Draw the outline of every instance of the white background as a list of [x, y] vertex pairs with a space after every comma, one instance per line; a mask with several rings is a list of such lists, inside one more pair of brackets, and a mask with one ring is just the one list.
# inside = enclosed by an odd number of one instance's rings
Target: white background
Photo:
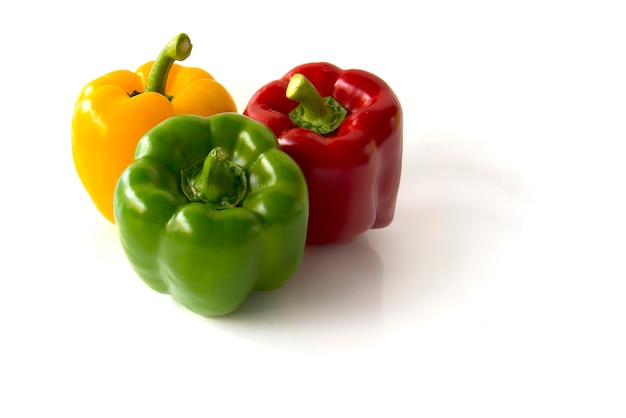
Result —
[[[4, 2], [0, 5], [2, 125], [1, 169], [0, 417], [228, 417], [251, 416], [296, 417], [564, 417], [626, 417], [625, 266], [624, 144], [626, 137], [626, 15], [619, 1], [390, 1], [281, 2], [174, 2], [150, 1], [66, 2]], [[75, 174], [71, 155], [70, 126], [74, 102], [82, 85], [114, 69], [135, 69], [155, 56], [170, 38], [181, 31], [189, 34], [195, 49], [183, 65], [204, 67], [233, 94], [241, 112], [254, 91], [302, 62], [323, 61], [376, 73], [391, 85], [403, 104], [405, 119], [403, 174], [395, 221], [386, 229], [371, 231], [349, 245], [308, 248], [300, 270], [284, 288], [251, 296], [242, 308], [228, 317], [207, 319], [184, 310], [169, 297], [153, 293], [133, 273], [118, 242], [116, 229], [97, 213]]]

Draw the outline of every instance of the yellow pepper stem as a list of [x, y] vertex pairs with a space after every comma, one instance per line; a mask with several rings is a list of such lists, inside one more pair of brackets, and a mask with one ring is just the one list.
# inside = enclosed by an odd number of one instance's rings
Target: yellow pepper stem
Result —
[[185, 33], [181, 33], [170, 40], [161, 52], [155, 61], [147, 79], [145, 92], [156, 92], [165, 95], [165, 88], [169, 72], [172, 66], [175, 61], [183, 61], [191, 54], [192, 46], [189, 36]]

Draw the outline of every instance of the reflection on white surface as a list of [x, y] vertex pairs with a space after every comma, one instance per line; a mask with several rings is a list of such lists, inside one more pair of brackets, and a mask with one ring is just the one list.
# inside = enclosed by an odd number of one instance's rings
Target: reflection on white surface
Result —
[[[622, 59], [626, 26], [617, 1], [443, 2], [323, 2], [315, 6], [291, 1], [270, 8], [286, 15], [258, 19], [269, 7], [262, 1], [243, 14], [239, 2], [212, 3], [210, 25], [206, 13], [188, 13], [172, 25], [118, 25], [120, 10], [145, 22], [163, 21], [163, 7], [135, 2], [98, 8], [100, 19], [93, 19], [93, 4], [42, 3], [36, 10], [56, 16], [33, 27], [32, 4], [16, 2], [0, 4], [7, 39], [20, 39], [4, 66], [5, 132], [0, 166], [3, 261], [0, 276], [0, 417], [188, 417], [227, 416], [334, 417], [514, 418], [626, 417], [626, 340], [622, 337], [626, 328], [626, 216], [624, 146], [626, 139], [626, 60]], [[134, 68], [153, 58], [174, 30], [189, 32], [195, 49], [186, 65], [204, 67], [232, 92], [241, 111], [256, 89], [302, 62], [326, 60], [343, 67], [369, 69], [389, 82], [402, 101], [405, 117], [404, 165], [396, 216], [389, 228], [369, 232], [351, 244], [308, 249], [298, 273], [280, 290], [253, 294], [238, 311], [224, 318], [201, 318], [146, 287], [127, 264], [114, 228], [97, 213], [76, 176], [71, 158], [70, 121], [77, 93], [86, 82], [109, 71]], [[301, 30], [283, 23], [305, 15], [317, 33], [313, 42], [287, 33]], [[56, 65], [62, 45], [66, 45], [63, 64]]]
[[425, 143], [411, 161], [407, 162], [400, 193], [398, 209], [394, 223], [388, 231], [377, 233], [374, 246], [383, 256], [388, 269], [385, 278], [385, 305], [388, 312], [410, 314], [435, 308], [445, 309], [453, 306], [475, 286], [490, 279], [497, 265], [500, 253], [506, 249], [509, 242], [524, 226], [529, 197], [519, 174], [479, 148], [470, 146], [462, 138], [436, 137]]
[[240, 338], [282, 349], [298, 351], [311, 351], [353, 347], [378, 343], [382, 335], [382, 293], [383, 263], [379, 255], [370, 246], [366, 235], [350, 243], [342, 245], [307, 247], [300, 268], [293, 278], [282, 288], [271, 292], [254, 292], [239, 310], [226, 317], [209, 319], [210, 324]]

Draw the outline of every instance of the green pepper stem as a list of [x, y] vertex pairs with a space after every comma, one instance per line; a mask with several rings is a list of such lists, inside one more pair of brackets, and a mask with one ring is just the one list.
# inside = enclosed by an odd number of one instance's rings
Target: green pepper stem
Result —
[[347, 111], [344, 107], [331, 96], [323, 98], [312, 83], [303, 74], [294, 74], [291, 78], [286, 90], [286, 97], [292, 100], [299, 102], [299, 104], [289, 115], [292, 121], [300, 127], [312, 130], [320, 134], [325, 134], [330, 133], [338, 128], [345, 118]]
[[190, 39], [187, 34], [181, 33], [170, 40], [160, 53], [155, 61], [147, 79], [145, 92], [156, 92], [165, 95], [165, 88], [169, 72], [173, 64], [176, 60], [183, 61], [191, 54], [192, 46]]
[[228, 160], [228, 151], [221, 147], [214, 147], [204, 160], [198, 162], [182, 172], [182, 185], [183, 191], [190, 201], [204, 203], [216, 209], [222, 209], [235, 207], [242, 201], [247, 192], [247, 179], [243, 168]]

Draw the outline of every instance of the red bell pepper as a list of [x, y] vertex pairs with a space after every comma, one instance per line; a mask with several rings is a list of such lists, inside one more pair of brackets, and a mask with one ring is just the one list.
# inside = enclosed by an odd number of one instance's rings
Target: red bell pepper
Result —
[[343, 70], [329, 63], [311, 63], [297, 66], [280, 79], [268, 83], [255, 93], [243, 113], [267, 125], [276, 134], [281, 149], [291, 156], [301, 167], [308, 184], [310, 209], [306, 244], [313, 245], [349, 242], [371, 228], [383, 228], [391, 223], [394, 215], [401, 172], [403, 137], [403, 120], [400, 102], [389, 86], [377, 76], [362, 70]]

